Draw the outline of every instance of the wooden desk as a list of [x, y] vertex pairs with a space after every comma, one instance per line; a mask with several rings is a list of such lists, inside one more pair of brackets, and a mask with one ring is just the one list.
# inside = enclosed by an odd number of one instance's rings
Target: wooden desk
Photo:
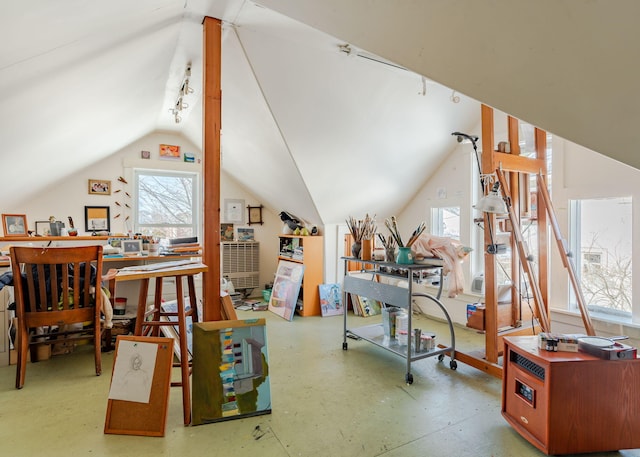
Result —
[[549, 352], [537, 348], [537, 337], [533, 336], [504, 337], [504, 363], [502, 405], [502, 415], [526, 440], [547, 454], [572, 454], [611, 451], [640, 448], [640, 414], [640, 394], [637, 388], [640, 377], [640, 359], [622, 360], [604, 360], [584, 353], [562, 352]]
[[[182, 386], [183, 402], [184, 424], [188, 425], [191, 421], [191, 408], [189, 376], [190, 372], [187, 342], [186, 316], [191, 316], [194, 322], [198, 322], [197, 305], [194, 282], [194, 275], [208, 271], [208, 267], [201, 263], [191, 263], [183, 265], [175, 265], [175, 262], [168, 262], [166, 268], [156, 269], [159, 264], [153, 264], [154, 269], [144, 269], [152, 266], [141, 266], [135, 269], [110, 270], [107, 275], [109, 286], [113, 297], [117, 283], [125, 281], [140, 281], [136, 321], [134, 334], [138, 336], [147, 335], [158, 336], [160, 326], [175, 326], [175, 321], [160, 320], [163, 316], [177, 316], [180, 352], [181, 382], [172, 382], [171, 386]], [[174, 277], [176, 282], [177, 313], [165, 313], [161, 310], [162, 294], [162, 279], [166, 277]], [[151, 278], [156, 279], [153, 309], [147, 310], [147, 298], [149, 286], [149, 282]], [[185, 310], [183, 284], [183, 277], [187, 279], [190, 308], [189, 312]], [[145, 319], [152, 316], [149, 321]]]

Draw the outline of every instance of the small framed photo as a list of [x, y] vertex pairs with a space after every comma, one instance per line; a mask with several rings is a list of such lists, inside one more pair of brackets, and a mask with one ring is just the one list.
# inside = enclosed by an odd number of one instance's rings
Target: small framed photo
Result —
[[221, 223], [220, 237], [221, 241], [234, 241], [234, 224], [224, 223], [222, 225]]
[[121, 241], [122, 254], [126, 256], [137, 256], [141, 254], [142, 248], [142, 243], [140, 239], [132, 240], [128, 239]]
[[28, 236], [28, 228], [27, 224], [26, 215], [22, 214], [2, 214], [2, 221], [4, 233], [5, 237], [18, 236]]
[[151, 154], [150, 151], [142, 150], [141, 153], [141, 158], [144, 159], [149, 159], [151, 158]]
[[111, 195], [111, 180], [106, 180], [88, 179], [88, 193], [95, 195]]
[[49, 236], [50, 234], [50, 221], [46, 220], [48, 221], [35, 221], [35, 235], [38, 236]]
[[110, 232], [110, 206], [85, 206], [85, 230], [89, 232], [103, 231]]

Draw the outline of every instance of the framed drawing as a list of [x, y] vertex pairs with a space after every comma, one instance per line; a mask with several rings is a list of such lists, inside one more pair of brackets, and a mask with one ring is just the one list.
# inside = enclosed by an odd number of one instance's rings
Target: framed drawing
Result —
[[248, 319], [244, 320], [212, 321], [193, 324], [192, 425], [197, 425], [271, 413], [271, 404], [269, 362], [265, 319]]
[[111, 195], [111, 181], [107, 180], [103, 180], [89, 179], [88, 182], [88, 193], [95, 195]]
[[18, 236], [28, 236], [28, 228], [27, 224], [26, 215], [22, 214], [2, 214], [2, 220], [4, 235], [5, 237]]
[[304, 271], [304, 265], [299, 263], [284, 260], [280, 260], [278, 266], [269, 303], [268, 309], [283, 318], [290, 321], [292, 320], [296, 307]]
[[88, 232], [105, 231], [110, 232], [110, 206], [85, 206], [85, 230]]
[[249, 225], [256, 224], [263, 224], [262, 215], [262, 211], [263, 205], [258, 205], [260, 206], [247, 206], [248, 212], [248, 217], [249, 219], [248, 223]]
[[180, 147], [181, 146], [164, 144], [160, 144], [159, 158], [165, 160], [181, 160]]
[[223, 222], [228, 223], [233, 223], [241, 225], [245, 223], [244, 216], [244, 200], [232, 199], [224, 199], [224, 205]]
[[173, 357], [172, 345], [173, 341], [169, 338], [142, 336], [128, 336], [118, 335], [116, 342], [116, 347], [104, 430], [104, 434], [118, 434], [162, 437], [165, 433]]

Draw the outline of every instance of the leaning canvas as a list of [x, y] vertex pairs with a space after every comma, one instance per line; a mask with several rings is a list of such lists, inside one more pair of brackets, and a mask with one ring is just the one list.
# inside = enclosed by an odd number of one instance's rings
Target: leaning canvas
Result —
[[342, 297], [341, 287], [340, 284], [332, 283], [334, 284], [323, 284], [319, 285], [319, 292], [321, 309], [321, 313], [323, 317], [343, 314]]
[[268, 309], [283, 318], [287, 320], [291, 321], [295, 312], [304, 271], [304, 265], [299, 263], [284, 260], [280, 260], [277, 268], [269, 304]]
[[269, 366], [265, 319], [248, 319], [248, 320], [214, 321], [193, 324], [192, 418], [192, 425], [197, 425], [271, 413], [271, 404]]

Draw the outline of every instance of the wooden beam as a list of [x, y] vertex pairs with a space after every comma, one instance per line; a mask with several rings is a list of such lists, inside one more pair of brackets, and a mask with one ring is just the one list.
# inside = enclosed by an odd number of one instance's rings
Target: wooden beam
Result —
[[220, 145], [221, 119], [221, 53], [222, 25], [220, 20], [205, 16], [203, 23], [203, 167], [204, 211], [203, 217], [204, 237], [203, 261], [209, 268], [208, 272], [203, 274], [203, 321], [222, 320], [220, 297]]

